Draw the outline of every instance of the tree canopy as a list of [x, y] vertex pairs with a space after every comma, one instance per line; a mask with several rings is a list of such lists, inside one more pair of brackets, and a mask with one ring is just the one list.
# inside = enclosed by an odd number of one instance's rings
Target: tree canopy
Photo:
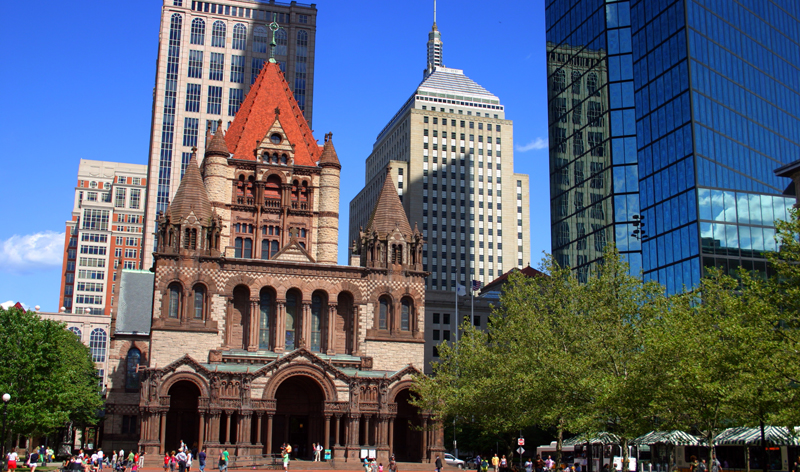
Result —
[[0, 394], [8, 393], [13, 397], [8, 404], [8, 428], [11, 433], [32, 436], [48, 435], [71, 421], [81, 424], [94, 424], [103, 402], [98, 386], [97, 372], [87, 347], [61, 323], [51, 320], [41, 319], [36, 313], [11, 307], [7, 310], [0, 308]]

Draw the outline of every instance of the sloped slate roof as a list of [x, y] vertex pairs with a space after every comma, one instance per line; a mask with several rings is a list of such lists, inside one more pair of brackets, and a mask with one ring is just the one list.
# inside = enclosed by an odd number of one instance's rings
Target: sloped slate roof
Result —
[[206, 222], [212, 217], [212, 207], [197, 162], [195, 154], [193, 153], [177, 191], [167, 209], [171, 221], [175, 222], [184, 220], [192, 211], [200, 222]]
[[326, 165], [337, 166], [341, 169], [341, 165], [334, 147], [332, 141], [332, 134], [329, 133], [326, 137], [321, 156], [319, 162], [320, 166]]
[[116, 315], [116, 327], [115, 332], [119, 334], [139, 334], [148, 335], [150, 331], [152, 315], [154, 275], [151, 271], [135, 270], [122, 270], [120, 274], [118, 311]]
[[412, 232], [407, 216], [400, 200], [391, 175], [387, 170], [383, 187], [377, 203], [368, 222], [366, 230], [368, 234], [376, 231], [382, 237], [398, 228], [407, 237], [411, 236]]
[[213, 137], [210, 141], [208, 146], [206, 150], [206, 155], [219, 155], [224, 157], [228, 157], [230, 153], [228, 149], [224, 136], [221, 119], [218, 125], [217, 130]]
[[255, 160], [254, 152], [269, 130], [279, 113], [281, 124], [288, 140], [294, 147], [294, 164], [302, 166], [316, 166], [322, 152], [322, 147], [318, 145], [306, 120], [277, 63], [266, 63], [264, 67], [248, 93], [225, 137], [228, 150], [232, 151], [234, 159]]

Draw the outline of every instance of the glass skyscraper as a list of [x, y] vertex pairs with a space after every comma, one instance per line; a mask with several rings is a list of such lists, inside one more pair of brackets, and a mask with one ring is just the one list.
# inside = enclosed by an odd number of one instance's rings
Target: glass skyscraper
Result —
[[[739, 266], [765, 273], [764, 251], [775, 250], [774, 219], [784, 219], [795, 198], [782, 196], [790, 180], [773, 175], [776, 168], [797, 159], [800, 140], [800, 74], [800, 4], [790, 0], [580, 0], [549, 0], [546, 4], [551, 148], [550, 153], [553, 251], [558, 261], [584, 274], [599, 257], [599, 249], [612, 237], [635, 271], [643, 270], [645, 280], [658, 280], [672, 293], [697, 283], [705, 267], [717, 266], [732, 273]], [[636, 231], [644, 221], [644, 237]]]

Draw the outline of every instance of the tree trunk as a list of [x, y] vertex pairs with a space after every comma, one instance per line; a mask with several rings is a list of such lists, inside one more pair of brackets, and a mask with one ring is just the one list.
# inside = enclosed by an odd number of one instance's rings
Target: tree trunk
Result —
[[629, 456], [628, 441], [626, 437], [621, 438], [622, 458], [622, 472], [629, 472]]
[[760, 423], [761, 440], [762, 452], [762, 471], [767, 472], [769, 469], [768, 457], [767, 446], [765, 436], [765, 426], [763, 420], [761, 420]]
[[745, 470], [746, 472], [750, 472], [750, 464], [749, 449], [749, 445], [745, 445], [744, 449], [745, 455]]
[[560, 469], [561, 463], [562, 452], [563, 440], [563, 418], [559, 418], [557, 429], [556, 457], [556, 470]]

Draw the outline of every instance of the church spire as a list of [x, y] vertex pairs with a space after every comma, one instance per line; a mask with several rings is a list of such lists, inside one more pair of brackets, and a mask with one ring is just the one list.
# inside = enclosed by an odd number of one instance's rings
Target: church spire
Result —
[[427, 78], [433, 71], [436, 66], [444, 66], [442, 56], [442, 47], [441, 34], [438, 29], [436, 21], [436, 0], [434, 0], [433, 5], [434, 20], [432, 28], [428, 35], [429, 37], [427, 44], [427, 65], [424, 74], [424, 78]]

